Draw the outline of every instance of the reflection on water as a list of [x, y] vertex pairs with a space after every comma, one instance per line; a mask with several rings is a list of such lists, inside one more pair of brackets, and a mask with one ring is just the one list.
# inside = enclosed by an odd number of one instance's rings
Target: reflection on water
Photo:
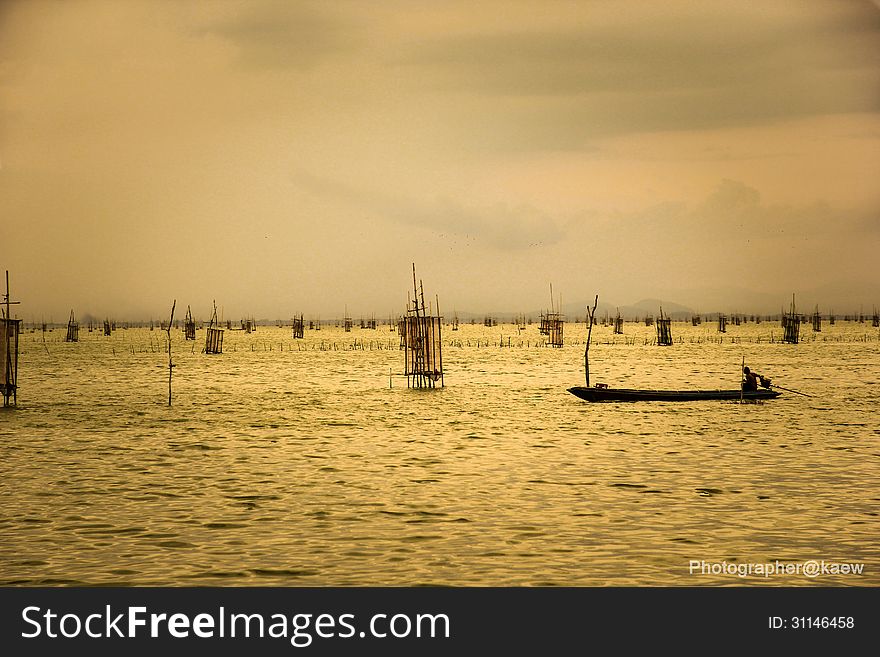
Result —
[[[536, 325], [519, 334], [511, 327], [466, 326], [445, 334], [446, 389], [416, 392], [388, 372], [403, 369], [396, 335], [388, 329], [308, 332], [295, 342], [287, 329], [261, 327], [254, 335], [227, 331], [223, 356], [201, 355], [203, 330], [194, 346], [174, 330], [174, 406], [167, 407], [167, 356], [161, 352], [165, 333], [143, 329], [119, 330], [110, 337], [81, 332], [82, 343], [64, 344], [55, 333], [23, 335], [19, 408], [0, 414], [0, 585], [523, 585], [880, 584], [878, 544], [880, 352], [877, 330], [844, 323], [825, 329], [818, 341], [790, 345], [770, 343], [771, 324], [731, 327], [720, 345], [712, 328], [672, 325], [677, 344], [662, 349], [649, 344], [654, 329], [627, 325], [630, 345], [601, 326], [593, 331], [590, 379], [622, 387], [687, 388], [738, 387], [741, 359], [781, 385], [812, 394], [811, 398], [790, 394], [760, 405], [723, 402], [586, 404], [565, 391], [583, 381], [583, 328], [566, 327], [570, 341], [563, 350], [541, 347]], [[690, 559], [736, 562], [819, 559], [866, 563], [864, 576], [777, 576], [770, 580], [688, 575]]]

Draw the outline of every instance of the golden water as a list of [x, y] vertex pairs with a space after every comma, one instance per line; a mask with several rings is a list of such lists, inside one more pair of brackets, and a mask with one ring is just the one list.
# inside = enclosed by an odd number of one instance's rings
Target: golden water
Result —
[[[776, 383], [811, 394], [743, 405], [728, 402], [587, 404], [565, 391], [583, 383], [583, 326], [567, 325], [564, 349], [543, 347], [536, 328], [466, 326], [444, 332], [445, 390], [407, 390], [405, 378], [388, 376], [403, 369], [397, 335], [387, 330], [327, 329], [293, 340], [289, 329], [262, 327], [252, 335], [227, 330], [223, 355], [203, 355], [204, 330], [193, 345], [173, 330], [174, 404], [169, 408], [164, 333], [147, 329], [118, 330], [110, 337], [81, 330], [79, 343], [63, 343], [63, 330], [23, 335], [18, 408], [0, 412], [0, 585], [557, 585], [880, 584], [880, 425], [880, 334], [868, 324], [839, 322], [797, 345], [779, 344], [778, 324], [730, 326], [721, 344], [712, 325], [673, 324], [674, 346], [652, 346], [653, 328], [628, 324], [625, 337], [594, 328], [590, 379], [620, 387], [737, 388], [741, 359]], [[743, 562], [820, 560], [865, 563], [863, 576], [777, 576], [770, 579], [689, 575], [691, 560]]]

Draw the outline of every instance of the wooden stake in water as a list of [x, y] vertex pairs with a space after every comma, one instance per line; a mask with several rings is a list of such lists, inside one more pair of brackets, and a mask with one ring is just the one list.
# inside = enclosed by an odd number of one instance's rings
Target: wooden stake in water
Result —
[[598, 295], [596, 295], [592, 310], [587, 306], [588, 316], [588, 321], [589, 325], [588, 330], [588, 334], [585, 349], [585, 365], [586, 387], [589, 388], [590, 384], [588, 353], [589, 349], [594, 315], [598, 301]]
[[741, 370], [741, 395], [740, 399], [741, 405], [743, 402], [743, 396], [745, 377], [744, 373], [745, 367], [745, 360], [743, 355], [742, 359]]
[[171, 340], [171, 327], [173, 323], [174, 312], [176, 307], [176, 299], [174, 299], [170, 319], [167, 329], [168, 347], [168, 364], [169, 370], [168, 393], [168, 402], [169, 408], [172, 404], [172, 372], [173, 368]]

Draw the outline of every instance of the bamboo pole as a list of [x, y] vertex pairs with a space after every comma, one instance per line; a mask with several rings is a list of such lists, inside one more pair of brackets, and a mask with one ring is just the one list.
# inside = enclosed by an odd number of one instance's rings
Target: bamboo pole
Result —
[[435, 295], [435, 298], [437, 306], [437, 328], [438, 334], [437, 348], [439, 351], [439, 362], [441, 382], [441, 387], [445, 387], [442, 359], [442, 326], [440, 309], [439, 304], [439, 296]]
[[598, 301], [598, 295], [596, 295], [593, 307], [591, 311], [587, 306], [589, 327], [588, 328], [588, 334], [584, 353], [585, 365], [586, 387], [589, 388], [590, 384], [589, 368], [588, 353], [590, 344], [594, 313], [596, 309]]
[[173, 368], [171, 338], [171, 327], [173, 323], [174, 312], [176, 307], [176, 298], [173, 302], [170, 319], [167, 329], [168, 347], [168, 365], [169, 369], [168, 390], [168, 407], [172, 406], [172, 374]]

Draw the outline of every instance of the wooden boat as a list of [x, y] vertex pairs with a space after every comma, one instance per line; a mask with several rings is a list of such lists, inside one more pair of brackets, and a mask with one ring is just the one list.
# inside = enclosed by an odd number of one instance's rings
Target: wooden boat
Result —
[[598, 295], [596, 295], [592, 310], [587, 305], [588, 319], [588, 332], [584, 355], [586, 386], [576, 386], [568, 389], [569, 392], [582, 399], [592, 402], [638, 401], [691, 401], [714, 400], [755, 400], [774, 399], [782, 394], [770, 388], [770, 380], [761, 376], [761, 382], [764, 387], [756, 390], [747, 391], [739, 389], [717, 390], [684, 390], [616, 389], [600, 383], [590, 388], [589, 349], [596, 308], [598, 303]]
[[725, 390], [679, 390], [617, 389], [599, 385], [595, 387], [576, 386], [568, 389], [570, 393], [582, 399], [593, 402], [634, 401], [690, 401], [713, 400], [758, 400], [773, 399], [781, 395], [779, 391], [768, 389], [760, 389], [755, 391]]

